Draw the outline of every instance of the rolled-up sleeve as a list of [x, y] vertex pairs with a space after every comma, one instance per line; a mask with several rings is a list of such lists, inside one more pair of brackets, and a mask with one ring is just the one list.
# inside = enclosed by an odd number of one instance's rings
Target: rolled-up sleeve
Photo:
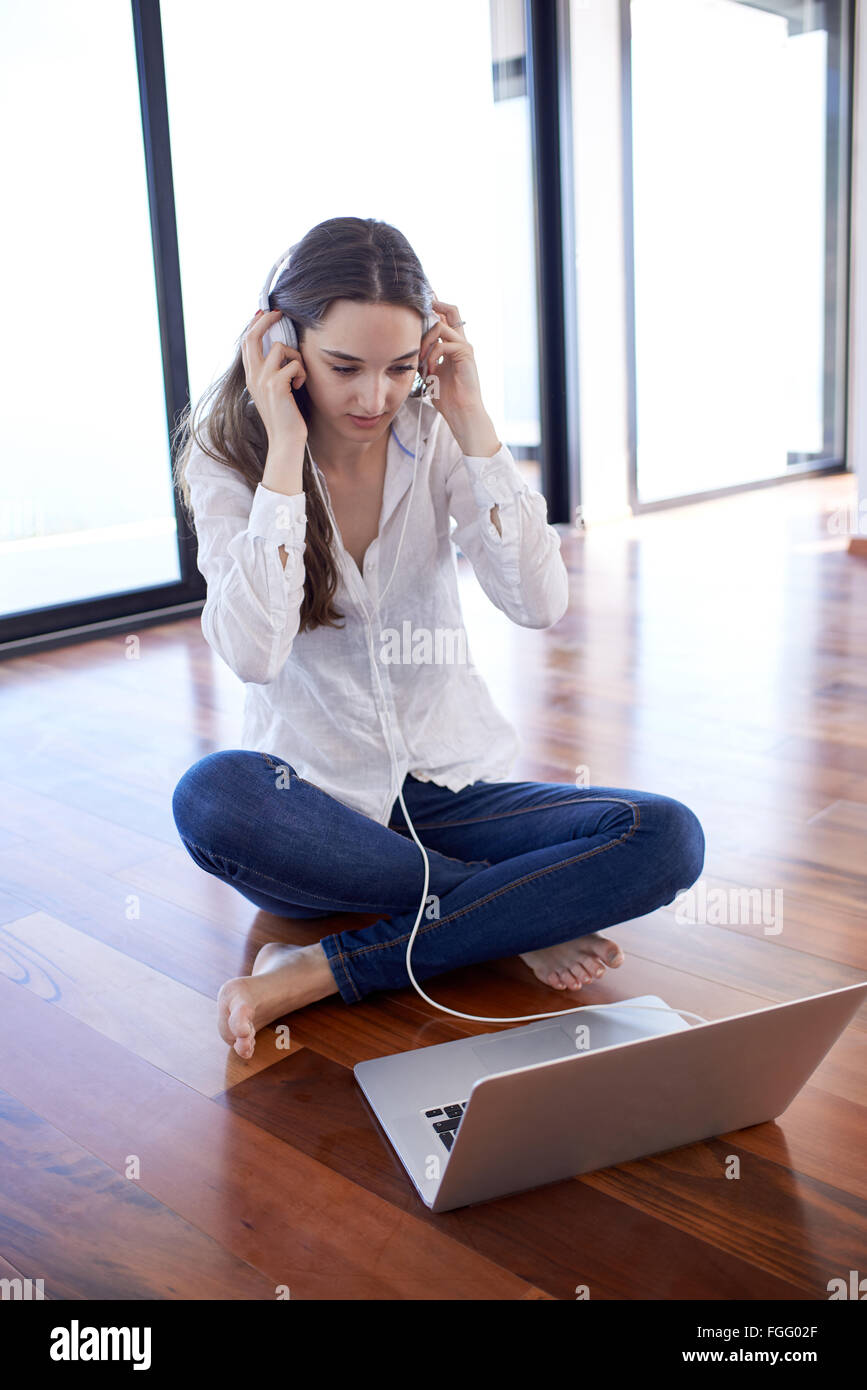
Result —
[[[267, 684], [275, 678], [287, 658], [299, 628], [305, 578], [306, 494], [290, 496], [273, 491], [260, 484], [253, 490], [244, 479], [194, 446], [187, 469], [198, 547], [197, 565], [207, 584], [207, 595], [201, 617], [202, 632], [211, 647], [244, 683]], [[288, 558], [284, 569], [278, 547], [284, 546]]]
[[[562, 557], [560, 536], [547, 521], [547, 503], [540, 493], [530, 488], [505, 444], [490, 458], [463, 455], [453, 435], [446, 475], [449, 512], [458, 524], [451, 536], [471, 563], [483, 590], [495, 605], [518, 625], [535, 628], [548, 628], [564, 617], [569, 601], [569, 577]], [[490, 518], [492, 507], [497, 506], [501, 533]]]

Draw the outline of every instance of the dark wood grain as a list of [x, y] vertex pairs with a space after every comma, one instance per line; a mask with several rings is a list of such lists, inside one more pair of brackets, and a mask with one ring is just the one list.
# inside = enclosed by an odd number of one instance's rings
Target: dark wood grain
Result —
[[[15, 1100], [38, 1115], [100, 1162], [104, 1186], [115, 1192], [130, 1155], [138, 1156], [142, 1168], [137, 1192], [183, 1217], [183, 1227], [159, 1229], [165, 1253], [191, 1251], [188, 1227], [207, 1239], [188, 1268], [194, 1282], [200, 1253], [216, 1241], [229, 1260], [243, 1262], [268, 1282], [253, 1283], [254, 1297], [274, 1298], [277, 1286], [289, 1286], [292, 1299], [512, 1299], [528, 1291], [524, 1277], [453, 1241], [445, 1230], [427, 1229], [414, 1209], [398, 1207], [341, 1175], [295, 1144], [286, 1144], [246, 1118], [197, 1093], [64, 1012], [0, 977], [0, 1052], [5, 1072], [15, 1076]], [[32, 1178], [34, 1195], [42, 1186], [45, 1204], [67, 1205], [68, 1277], [74, 1278], [79, 1224], [78, 1205], [47, 1162]], [[22, 1237], [7, 1256], [14, 1262], [41, 1263], [44, 1247], [39, 1231]], [[35, 1166], [26, 1144], [25, 1125], [8, 1172]], [[223, 1266], [222, 1292], [181, 1296], [237, 1298], [232, 1264]], [[141, 1278], [135, 1234], [131, 1231], [127, 1251], [133, 1281]], [[91, 1297], [88, 1272], [82, 1268], [77, 1291], [60, 1296]], [[7, 1182], [6, 1144], [0, 1145], [0, 1193]], [[323, 1132], [320, 1151], [327, 1152], [331, 1138]], [[122, 1175], [123, 1193], [132, 1185]], [[8, 1218], [16, 1230], [14, 1209]]]
[[[593, 1299], [703, 1298], [707, 1295], [705, 1231], [697, 1220], [689, 1234], [684, 1225], [645, 1220], [641, 1214], [628, 1219], [628, 1250], [608, 1240], [611, 1221], [620, 1227], [617, 1169], [605, 1170], [612, 1180], [605, 1191], [614, 1201], [598, 1200], [599, 1189], [572, 1180], [436, 1216], [421, 1205], [409, 1179], [350, 1072], [307, 1049], [231, 1089], [222, 1100], [227, 1107], [339, 1173], [428, 1225], [560, 1298], [575, 1297], [575, 1285], [588, 1284]], [[720, 1248], [713, 1251], [721, 1297], [783, 1299], [816, 1296], [815, 1287], [788, 1278], [784, 1270], [757, 1269], [744, 1247], [732, 1258]]]
[[2, 1151], [2, 1202], [0, 1206], [0, 1242], [9, 1259], [44, 1281], [46, 1293], [56, 1299], [215, 1299], [225, 1297], [228, 1289], [234, 1299], [273, 1298], [273, 1288], [265, 1276], [231, 1254], [220, 1240], [208, 1236], [150, 1195], [137, 1180], [123, 1176], [7, 1093], [0, 1091], [0, 1147]]

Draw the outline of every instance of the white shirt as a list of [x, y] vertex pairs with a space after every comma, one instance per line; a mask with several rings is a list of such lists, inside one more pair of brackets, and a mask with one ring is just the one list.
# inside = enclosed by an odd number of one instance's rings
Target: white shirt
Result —
[[[205, 640], [246, 685], [241, 746], [275, 756], [338, 800], [386, 825], [406, 773], [457, 791], [477, 780], [506, 780], [521, 746], [517, 731], [497, 707], [470, 654], [459, 598], [455, 543], [462, 549], [489, 599], [514, 622], [530, 628], [550, 628], [568, 607], [568, 576], [543, 495], [529, 487], [505, 444], [490, 458], [465, 456], [440, 412], [409, 396], [392, 420], [378, 533], [365, 554], [362, 574], [343, 545], [332, 508], [335, 559], [341, 577], [332, 602], [345, 616], [345, 625], [298, 633], [305, 573], [306, 493], [290, 497], [259, 484], [254, 492], [241, 476], [193, 446], [187, 471], [198, 541], [198, 566], [208, 585], [201, 621]], [[419, 409], [422, 413], [419, 467], [397, 568], [388, 584], [410, 498]], [[389, 753], [389, 729], [400, 769], [397, 782]], [[499, 509], [501, 536], [489, 515], [495, 503]], [[387, 589], [378, 616], [373, 608], [383, 587]], [[325, 475], [313, 464], [330, 504]], [[278, 550], [282, 543], [288, 556], [284, 570]]]

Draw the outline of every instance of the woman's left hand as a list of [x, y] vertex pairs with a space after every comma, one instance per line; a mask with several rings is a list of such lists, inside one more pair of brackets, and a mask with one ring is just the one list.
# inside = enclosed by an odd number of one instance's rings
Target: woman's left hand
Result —
[[436, 379], [433, 389], [432, 399], [436, 409], [447, 418], [460, 418], [484, 411], [479, 378], [472, 345], [468, 341], [460, 324], [461, 316], [457, 306], [433, 299], [433, 307], [440, 321], [422, 337], [420, 356], [423, 380], [432, 376]]

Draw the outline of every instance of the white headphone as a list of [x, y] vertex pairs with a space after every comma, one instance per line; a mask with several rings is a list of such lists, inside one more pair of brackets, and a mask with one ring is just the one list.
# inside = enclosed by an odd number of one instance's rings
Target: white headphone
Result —
[[[660, 1006], [634, 1005], [626, 1001], [592, 1006], [584, 1005], [534, 1015], [510, 1017], [490, 1017], [467, 1014], [439, 1004], [424, 992], [413, 975], [410, 962], [411, 951], [426, 901], [429, 882], [429, 862], [425, 848], [417, 836], [404, 801], [396, 755], [389, 730], [389, 750], [397, 786], [397, 795], [410, 831], [423, 856], [425, 867], [424, 888], [415, 923], [407, 946], [406, 961], [407, 972], [414, 987], [421, 997], [441, 1011], [467, 1020], [500, 1023], [515, 1023], [555, 1017], [578, 1010], [582, 1012], [625, 1007], [678, 1013], [692, 1017], [703, 1023], [707, 1020], [687, 1010]], [[275, 341], [283, 342], [286, 346], [298, 350], [297, 334], [291, 319], [282, 314], [280, 319], [262, 334], [262, 352], [265, 357]], [[414, 454], [413, 479], [397, 552], [391, 574], [375, 605], [374, 612], [378, 609], [395, 573], [410, 512], [417, 474], [422, 412], [420, 407], [418, 414], [418, 426]], [[294, 246], [274, 264], [259, 295], [258, 308], [265, 312], [270, 312], [270, 295], [276, 281], [291, 258]], [[373, 645], [371, 619], [366, 594], [358, 594], [366, 620], [371, 661], [383, 702], [385, 698]], [[336, 531], [339, 529], [323, 490], [318, 470], [307, 447], [307, 452], [322, 500]], [[434, 378], [429, 376], [425, 381], [421, 402], [433, 406]], [[425, 321], [423, 336], [440, 320], [431, 310]]]

